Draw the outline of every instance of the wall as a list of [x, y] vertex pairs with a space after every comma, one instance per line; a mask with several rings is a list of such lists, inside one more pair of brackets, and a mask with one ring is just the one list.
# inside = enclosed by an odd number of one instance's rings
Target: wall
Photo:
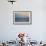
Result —
[[[44, 27], [46, 27], [45, 23], [46, 24], [45, 20], [46, 20], [45, 16], [46, 18], [45, 13], [45, 11], [43, 6], [45, 5], [42, 0], [17, 0], [16, 3], [13, 4], [13, 5], [9, 2], [6, 1], [8, 0], [0, 0], [0, 40], [12, 40], [10, 39], [14, 40], [17, 36], [18, 33], [21, 32], [25, 32], [31, 35], [30, 37], [35, 40], [39, 41], [42, 40], [46, 40], [45, 35], [46, 35], [45, 31], [46, 33], [45, 29], [46, 30], [46, 28]], [[17, 10], [15, 11], [22, 10], [28, 10], [32, 11], [32, 25], [14, 25], [13, 22], [13, 13], [12, 15], [13, 11]]]

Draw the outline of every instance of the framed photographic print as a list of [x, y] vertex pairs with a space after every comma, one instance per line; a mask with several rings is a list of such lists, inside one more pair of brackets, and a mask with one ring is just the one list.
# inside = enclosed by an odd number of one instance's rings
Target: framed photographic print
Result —
[[18, 24], [16, 25], [21, 24], [32, 24], [32, 11], [13, 11], [13, 24]]

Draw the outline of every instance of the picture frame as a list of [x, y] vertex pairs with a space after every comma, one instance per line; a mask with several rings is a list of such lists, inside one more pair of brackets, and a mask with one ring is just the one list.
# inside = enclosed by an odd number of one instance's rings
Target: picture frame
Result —
[[32, 24], [32, 11], [13, 11], [13, 24], [18, 25], [26, 25], [29, 24], [27, 25]]

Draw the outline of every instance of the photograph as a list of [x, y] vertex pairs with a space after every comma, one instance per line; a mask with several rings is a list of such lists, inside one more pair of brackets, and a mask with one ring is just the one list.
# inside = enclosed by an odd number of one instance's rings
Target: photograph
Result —
[[13, 14], [13, 24], [32, 24], [32, 11], [14, 11]]

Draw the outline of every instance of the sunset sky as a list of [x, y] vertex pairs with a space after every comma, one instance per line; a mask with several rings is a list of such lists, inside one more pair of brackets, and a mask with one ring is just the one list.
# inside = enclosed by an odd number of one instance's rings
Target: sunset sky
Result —
[[29, 16], [29, 13], [32, 17], [32, 12], [17, 12], [17, 13], [22, 15], [25, 16]]

